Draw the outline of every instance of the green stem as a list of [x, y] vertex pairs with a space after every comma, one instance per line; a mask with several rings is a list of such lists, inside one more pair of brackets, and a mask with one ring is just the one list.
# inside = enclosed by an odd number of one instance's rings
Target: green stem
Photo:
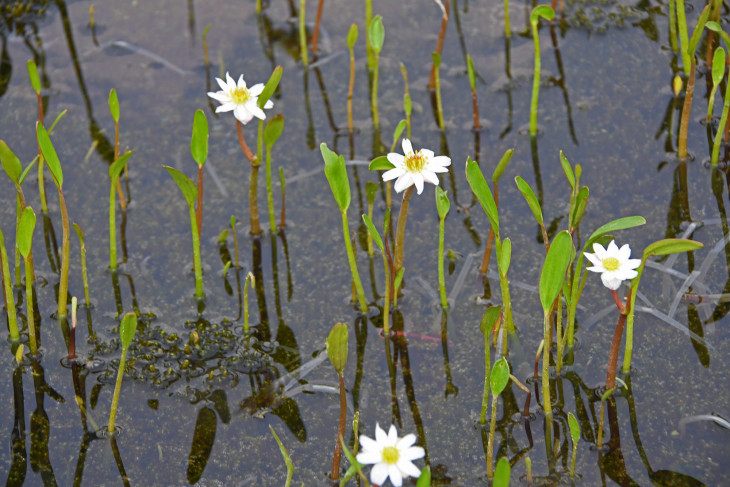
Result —
[[[369, 35], [365, 36], [366, 41], [367, 63], [368, 68], [372, 70], [375, 62], [374, 57], [373, 51]], [[366, 32], [370, 32], [369, 31], [370, 24], [372, 20], [372, 0], [365, 0], [365, 24]]]
[[493, 478], [494, 472], [493, 458], [494, 440], [496, 427], [497, 405], [498, 396], [492, 394], [492, 403], [490, 425], [487, 450], [487, 476], [489, 479]]
[[511, 28], [509, 10], [509, 0], [504, 0], [504, 6], [505, 28], [505, 37], [509, 38], [511, 35]]
[[355, 76], [355, 65], [354, 48], [349, 46], [350, 66], [350, 75], [348, 89], [347, 106], [348, 128], [349, 132], [352, 133], [354, 129], [353, 120], [352, 109], [352, 105]]
[[[396, 240], [394, 252], [394, 275], [402, 268], [403, 256], [404, 236], [409, 203], [414, 187], [415, 186], [410, 186], [404, 191], [401, 207], [399, 211], [396, 233]], [[398, 289], [394, 289], [394, 294], [398, 294]]]
[[[20, 267], [21, 259], [21, 255], [17, 243], [14, 250], [15, 266], [15, 287], [22, 287], [21, 280], [21, 265]], [[19, 193], [16, 193], [16, 243], [18, 238], [17, 238], [19, 227], [20, 221], [20, 217], [24, 208], [21, 202]]]
[[531, 22], [531, 26], [534, 43], [534, 74], [532, 95], [530, 115], [530, 123], [529, 132], [532, 136], [537, 133], [537, 117], [538, 103], [540, 83], [541, 63], [539, 41], [537, 22]]
[[379, 128], [378, 101], [378, 90], [379, 68], [379, 52], [374, 52], [373, 73], [371, 96], [371, 106], [373, 121], [373, 125], [375, 129]]
[[357, 268], [353, 250], [349, 235], [349, 226], [346, 212], [341, 210], [343, 230], [343, 234], [350, 267], [355, 286], [360, 308], [363, 313], [367, 313], [368, 306], [365, 297], [364, 292]]
[[29, 335], [29, 339], [31, 354], [34, 355], [37, 353], [37, 343], [35, 331], [35, 325], [33, 303], [33, 279], [30, 277], [34, 275], [33, 266], [32, 251], [25, 260], [26, 288], [26, 305], [27, 319]]
[[303, 65], [306, 67], [308, 66], [308, 53], [306, 39], [305, 15], [306, 5], [306, 0], [300, 0], [299, 31], [300, 51]]
[[115, 217], [116, 195], [116, 181], [112, 180], [110, 188], [109, 205], [109, 230], [110, 260], [109, 268], [113, 270], [117, 269], [117, 255], [116, 238]]
[[113, 434], [115, 429], [115, 422], [119, 398], [126, 361], [127, 348], [123, 348], [121, 357], [113, 395], [111, 407], [108, 427], [107, 429], [108, 433]]
[[671, 50], [675, 52], [679, 50], [677, 43], [677, 23], [676, 4], [676, 0], [669, 0], [669, 37]]
[[86, 250], [85, 246], [82, 241], [80, 250], [81, 256], [82, 277], [83, 283], [85, 300], [85, 304], [87, 307], [90, 306], [90, 297], [88, 281], [86, 259]]
[[550, 318], [550, 311], [544, 314], [543, 332], [544, 336], [543, 355], [542, 380], [543, 408], [547, 422], [552, 422], [552, 411], [549, 378], [549, 360], [551, 344], [549, 338], [551, 329]]
[[244, 298], [244, 307], [243, 311], [244, 317], [244, 336], [248, 336], [249, 332], [249, 315], [248, 296], [247, 292], [248, 288], [248, 284], [253, 276], [250, 272], [246, 277], [244, 284], [244, 289], [243, 293], [244, 295], [243, 300]]
[[270, 230], [273, 234], [277, 230], [276, 225], [274, 208], [272, 186], [271, 161], [271, 147], [267, 145], [265, 150], [266, 152], [266, 181], [267, 197], [268, 209], [270, 224]]
[[259, 165], [252, 165], [250, 173], [249, 190], [249, 208], [251, 228], [251, 233], [256, 236], [261, 234], [258, 211], [257, 194], [257, 186]]
[[0, 257], [2, 260], [2, 267], [4, 271], [2, 274], [6, 299], [7, 301], [6, 306], [7, 310], [9, 331], [11, 340], [15, 342], [19, 340], [19, 333], [17, 323], [17, 318], [14, 298], [10, 276], [9, 263], [4, 241], [4, 238], [0, 243]]
[[443, 308], [448, 308], [449, 305], [447, 299], [445, 287], [444, 270], [444, 236], [445, 218], [440, 218], [439, 227], [438, 263], [438, 273], [439, 289], [441, 300], [441, 304]]
[[487, 409], [490, 387], [491, 365], [490, 340], [491, 334], [492, 332], [488, 331], [484, 335], [485, 363], [485, 376], [483, 393], [479, 424], [485, 424], [486, 422]]
[[63, 194], [62, 187], [58, 186], [58, 191], [62, 217], [62, 256], [60, 280], [59, 285], [58, 308], [58, 314], [57, 318], [60, 320], [66, 317], [67, 313], [66, 307], [67, 305], [68, 292], [69, 260], [70, 246], [69, 223], [67, 210]]
[[189, 205], [193, 247], [194, 267], [196, 292], [195, 293], [196, 298], [203, 298], [203, 290], [202, 269], [201, 265], [200, 242], [197, 226], [195, 209], [193, 205]]
[[383, 330], [384, 336], [388, 337], [390, 334], [389, 313], [390, 311], [390, 285], [391, 287], [390, 272], [388, 265], [387, 258], [384, 251], [382, 255], [383, 259], [385, 279], [384, 304], [383, 309]]
[[562, 291], [558, 297], [557, 311], [556, 316], [556, 342], [557, 346], [556, 367], [556, 374], [560, 374], [562, 366], [563, 358], [563, 348], [564, 342], [563, 338], [562, 321]]
[[434, 65], [435, 88], [435, 92], [437, 108], [438, 124], [441, 131], [445, 130], [445, 125], [443, 115], [443, 111], [441, 95], [440, 86], [440, 63]]
[[690, 62], [691, 69], [686, 89], [684, 102], [680, 120], [680, 126], [678, 136], [678, 146], [677, 155], [679, 159], [684, 159], [688, 156], [687, 145], [689, 120], [695, 85], [695, 62], [693, 55]]
[[713, 166], [717, 165], [719, 160], [719, 152], [728, 117], [728, 113], [730, 110], [730, 83], [727, 83], [725, 93], [722, 114], [713, 143], [711, 162]]
[[[197, 188], [198, 192], [197, 196], [196, 219], [199, 232], [202, 232], [202, 222], [203, 200], [203, 165], [198, 165], [198, 181]], [[127, 167], [125, 164], [125, 168]]]
[[44, 160], [42, 156], [39, 148], [38, 173], [38, 178], [39, 192], [41, 203], [41, 208], [42, 212], [46, 213], [48, 212], [46, 194], [45, 194], [44, 171], [43, 169], [44, 165]]

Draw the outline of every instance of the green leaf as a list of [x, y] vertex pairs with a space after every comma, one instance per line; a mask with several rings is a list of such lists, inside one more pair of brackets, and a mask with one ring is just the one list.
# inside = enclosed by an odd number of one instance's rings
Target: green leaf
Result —
[[220, 245], [226, 243], [229, 233], [229, 229], [226, 228], [221, 231], [217, 239], [217, 243]]
[[203, 111], [199, 109], [195, 111], [190, 148], [192, 157], [200, 167], [206, 162], [208, 154], [208, 147], [209, 131], [207, 119]]
[[362, 218], [373, 240], [381, 251], [384, 252], [384, 246], [381, 238], [368, 215], [364, 214], [363, 213]]
[[386, 236], [388, 235], [390, 220], [390, 214], [391, 210], [390, 208], [386, 208], [383, 225], [383, 235]]
[[499, 268], [499, 272], [502, 277], [506, 276], [509, 268], [511, 257], [511, 240], [508, 238], [502, 242], [502, 246], [498, 264]]
[[568, 412], [568, 422], [570, 433], [573, 443], [574, 447], [576, 446], [580, 436], [580, 427], [578, 422], [575, 416], [572, 412]]
[[427, 466], [423, 468], [417, 481], [416, 487], [431, 487], [431, 473], [430, 468], [431, 467]]
[[270, 119], [267, 123], [265, 127], [263, 137], [264, 137], [264, 141], [267, 147], [270, 148], [274, 145], [281, 135], [284, 125], [284, 117], [282, 114], [278, 114]]
[[131, 343], [136, 331], [137, 323], [137, 316], [133, 311], [124, 315], [119, 329], [122, 346], [123, 350], [124, 349], [128, 348]]
[[446, 192], [439, 186], [435, 186], [435, 194], [437, 209], [438, 214], [440, 219], [444, 219], [449, 212], [450, 204], [449, 199]]
[[643, 260], [646, 260], [649, 256], [666, 255], [697, 250], [704, 247], [702, 243], [686, 239], [664, 239], [651, 244], [644, 249]]
[[575, 190], [576, 181], [574, 173], [571, 165], [562, 150], [560, 152], [560, 162], [566, 177], [571, 187], [571, 190]]
[[492, 175], [492, 183], [496, 186], [501, 178], [507, 167], [514, 153], [514, 149], [508, 149], [502, 157], [500, 161], [494, 171]]
[[490, 388], [492, 393], [495, 397], [500, 395], [505, 388], [509, 381], [510, 370], [506, 359], [503, 357], [495, 362], [490, 375]]
[[472, 91], [476, 91], [476, 83], [475, 72], [471, 56], [467, 53], [467, 68], [470, 87]]
[[542, 212], [540, 204], [534, 192], [527, 182], [519, 176], [516, 176], [515, 181], [519, 190], [522, 194], [531, 210], [538, 224], [542, 225], [544, 224]]
[[365, 187], [366, 193], [366, 198], [369, 206], [374, 204], [374, 203], [378, 187], [378, 184], [370, 181], [366, 183]]
[[326, 347], [329, 359], [339, 375], [343, 374], [347, 362], [348, 346], [348, 329], [346, 323], [336, 323], [332, 329], [326, 341]]
[[387, 156], [379, 156], [371, 161], [369, 165], [369, 171], [378, 170], [390, 170], [396, 167], [387, 159]]
[[588, 187], [583, 186], [580, 190], [576, 198], [574, 207], [570, 219], [570, 228], [576, 228], [580, 223], [584, 214], [589, 195], [589, 191]]
[[[292, 461], [286, 449], [278, 437], [271, 425], [268, 426], [279, 448], [283, 458], [289, 474], [294, 471], [294, 466]], [[212, 440], [211, 443], [212, 446]]]
[[358, 29], [357, 25], [353, 23], [350, 27], [347, 37], [347, 44], [349, 48], [349, 49], [353, 49], [354, 46], [358, 38]]
[[41, 85], [38, 73], [36, 63], [32, 60], [27, 60], [27, 67], [31, 84], [34, 91], [39, 96], [41, 92]]
[[343, 156], [337, 154], [329, 149], [324, 142], [319, 146], [325, 163], [325, 173], [335, 199], [341, 211], [345, 212], [348, 208], [351, 200], [350, 186], [344, 159]]
[[49, 136], [42, 124], [37, 123], [37, 135], [38, 141], [43, 157], [51, 172], [57, 187], [61, 188], [63, 183], [63, 175], [60, 162]]
[[724, 75], [726, 64], [726, 59], [725, 50], [721, 47], [715, 50], [713, 57], [712, 71], [712, 75], [713, 85], [718, 85], [721, 81]]
[[380, 15], [376, 15], [371, 21], [369, 28], [369, 37], [371, 46], [376, 53], [379, 53], [382, 49], [384, 42], [384, 27], [382, 22], [382, 18]]
[[466, 164], [466, 174], [469, 185], [482, 206], [488, 217], [496, 235], [499, 236], [499, 221], [498, 217], [497, 206], [494, 200], [492, 193], [487, 184], [483, 174], [477, 163], [469, 157]]
[[52, 133], [56, 125], [67, 112], [69, 110], [65, 109], [61, 112], [60, 112], [54, 121], [51, 125], [48, 131], [49, 134]]
[[432, 61], [434, 65], [435, 69], [439, 69], [441, 62], [441, 56], [437, 51], [433, 51], [435, 52], [432, 52]]
[[114, 88], [112, 88], [109, 95], [108, 102], [109, 108], [113, 119], [118, 125], [119, 121], [120, 113], [119, 103], [116, 91]]
[[36, 154], [36, 156], [26, 167], [21, 174], [19, 179], [19, 183], [22, 185], [27, 176], [37, 161], [38, 161], [39, 158]]
[[709, 17], [710, 13], [710, 4], [704, 6], [691, 37], [688, 48], [688, 52], [690, 56], [694, 56], [696, 50], [700, 40], [705, 25]]
[[277, 66], [272, 73], [264, 88], [259, 96], [257, 100], [257, 104], [259, 108], [263, 110], [266, 103], [271, 97], [274, 93], [281, 79], [283, 70], [281, 66]]
[[511, 470], [509, 460], [505, 457], [501, 457], [498, 462], [494, 474], [492, 487], [508, 487], [510, 482]]
[[712, 31], [717, 32], [722, 32], [722, 28], [721, 27], [717, 22], [713, 21], [710, 21], [706, 22], [705, 27]]
[[397, 142], [404, 130], [407, 126], [407, 121], [404, 119], [399, 122], [394, 131], [393, 138], [393, 146]]
[[394, 289], [399, 289], [401, 283], [404, 275], [405, 269], [406, 268], [402, 267], [397, 271], [394, 282]]
[[4, 170], [8, 176], [15, 185], [20, 185], [20, 177], [23, 171], [21, 162], [4, 141], [0, 140], [0, 162]]
[[118, 177], [120, 176], [121, 172], [131, 156], [135, 151], [128, 151], [118, 158], [113, 164], [109, 166], [109, 176], [112, 182], [115, 182]]
[[502, 311], [502, 306], [490, 306], [484, 313], [480, 323], [480, 330], [484, 335], [488, 335], [494, 328], [498, 321], [501, 317]]
[[548, 5], [539, 5], [533, 9], [530, 15], [530, 22], [533, 24], [537, 24], [539, 20], [539, 17], [542, 17], [549, 21], [553, 19], [555, 15], [554, 10]]
[[584, 248], [588, 248], [588, 246], [602, 236], [606, 234], [643, 225], [647, 222], [642, 216], [631, 216], [629, 217], [623, 217], [612, 221], [603, 225], [594, 231], [588, 239]]
[[404, 111], [407, 116], [411, 115], [412, 109], [412, 102], [409, 94], [404, 94]]
[[547, 253], [540, 277], [539, 290], [540, 298], [544, 313], [548, 313], [551, 309], [554, 302], [558, 295], [565, 277], [566, 271], [573, 257], [573, 247], [571, 235], [568, 231], [561, 231], [553, 240]]
[[167, 170], [182, 192], [185, 199], [189, 206], [193, 206], [197, 196], [198, 191], [194, 182], [184, 174], [177, 169], [167, 166], [162, 166]]
[[76, 232], [80, 242], [81, 247], [84, 247], [84, 239], [85, 237], [83, 231], [80, 226], [76, 223], [72, 223], [75, 231]]
[[35, 213], [31, 207], [27, 206], [22, 213], [18, 226], [17, 235], [17, 247], [24, 259], [27, 259], [32, 249], [32, 242], [36, 221], [36, 217]]

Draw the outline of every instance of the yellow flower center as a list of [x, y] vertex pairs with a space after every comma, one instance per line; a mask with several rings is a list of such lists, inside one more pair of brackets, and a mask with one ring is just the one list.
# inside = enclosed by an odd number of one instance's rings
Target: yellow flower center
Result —
[[619, 269], [620, 265], [620, 263], [618, 259], [614, 257], [605, 258], [602, 262], [604, 268], [608, 271], [614, 271]]
[[382, 453], [382, 457], [384, 462], [388, 464], [397, 464], [399, 457], [399, 452], [397, 448], [392, 446], [388, 446], [383, 448]]
[[247, 88], [243, 87], [236, 87], [229, 93], [233, 103], [238, 104], [242, 104], [246, 102], [250, 99], [250, 94]]
[[420, 150], [405, 156], [404, 163], [405, 166], [408, 171], [413, 173], [417, 173], [421, 172], [428, 162], [426, 158], [422, 153]]

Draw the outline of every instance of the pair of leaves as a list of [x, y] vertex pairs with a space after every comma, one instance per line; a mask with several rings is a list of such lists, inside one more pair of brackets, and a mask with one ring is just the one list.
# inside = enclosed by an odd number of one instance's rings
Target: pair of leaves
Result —
[[443, 220], [449, 212], [450, 207], [450, 203], [446, 192], [439, 186], [435, 186], [435, 192], [437, 211], [440, 219]]

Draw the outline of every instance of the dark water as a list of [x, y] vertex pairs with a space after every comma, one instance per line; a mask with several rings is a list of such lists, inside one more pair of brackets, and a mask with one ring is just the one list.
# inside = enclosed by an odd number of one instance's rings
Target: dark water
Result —
[[[637, 312], [633, 371], [606, 417], [603, 449], [595, 448], [606, 360], [616, 318], [611, 296], [592, 275], [579, 309], [576, 361], [554, 384], [557, 450], [545, 446], [544, 419], [533, 401], [532, 441], [518, 415], [526, 394], [513, 385], [501, 401], [495, 450], [513, 461], [513, 483], [524, 483], [526, 455], [538, 483], [569, 482], [570, 441], [566, 439], [566, 413], [575, 413], [583, 426], [576, 467], [582, 484], [721, 485], [728, 474], [728, 431], [709, 421], [682, 423], [683, 418], [713, 414], [729, 417], [727, 306], [712, 299], [695, 306], [677, 298], [688, 275], [696, 271], [693, 292], [719, 295], [728, 287], [727, 218], [728, 191], [725, 169], [711, 171], [704, 115], [707, 95], [701, 62], [689, 132], [690, 161], [681, 164], [675, 153], [680, 101], [674, 102], [670, 83], [681, 62], [669, 47], [666, 3], [567, 2], [563, 22], [540, 28], [543, 71], [537, 140], [527, 136], [533, 60], [526, 4], [512, 5], [513, 37], [504, 45], [502, 2], [454, 2], [447, 30], [441, 72], [446, 132], [438, 131], [427, 85], [440, 23], [440, 8], [429, 2], [375, 2], [374, 13], [383, 15], [387, 35], [380, 65], [380, 132], [372, 130], [361, 3], [327, 2], [318, 69], [302, 69], [290, 2], [275, 1], [257, 18], [253, 2], [95, 2], [96, 32], [89, 30], [89, 2], [20, 4], [30, 10], [18, 19], [3, 4], [0, 135], [26, 164], [35, 154], [36, 102], [24, 64], [31, 57], [40, 65], [48, 120], [68, 109], [52, 136], [63, 165], [69, 217], [85, 231], [93, 308], [79, 310], [78, 348], [97, 366], [70, 370], [59, 365], [67, 352], [61, 326], [53, 318], [57, 277], [39, 225], [34, 244], [43, 353], [40, 364], [16, 366], [8, 350], [0, 368], [0, 391], [5, 399], [0, 434], [6, 441], [0, 464], [9, 485], [117, 485], [125, 478], [136, 485], [282, 485], [286, 468], [268, 428], [273, 427], [293, 458], [295, 484], [326, 484], [339, 411], [336, 375], [326, 360], [300, 381], [274, 381], [312, 361], [336, 321], [350, 324], [350, 354], [345, 376], [349, 404], [360, 412], [360, 430], [372, 437], [375, 422], [415, 433], [440, 484], [486, 485], [485, 441], [478, 420], [484, 375], [483, 339], [478, 326], [487, 303], [501, 303], [492, 263], [488, 298], [477, 271], [488, 232], [488, 219], [473, 199], [463, 171], [467, 155], [478, 160], [488, 175], [508, 147], [516, 153], [500, 185], [501, 234], [512, 239], [511, 293], [519, 339], [509, 349], [512, 372], [526, 381], [541, 337], [542, 314], [536, 290], [545, 251], [530, 211], [511, 181], [518, 174], [540, 191], [546, 221], [565, 228], [569, 188], [559, 164], [559, 150], [583, 168], [582, 183], [591, 189], [582, 235], [619, 216], [644, 215], [647, 225], [616, 235], [638, 258], [647, 244], [665, 237], [686, 236], [706, 244], [703, 250], [658, 262], [642, 277], [639, 304], [654, 313]], [[402, 111], [403, 84], [399, 64], [407, 66], [413, 105], [413, 142], [452, 157], [452, 170], [440, 179], [453, 208], [446, 221], [446, 247], [457, 254], [445, 286], [456, 302], [444, 317], [437, 301], [437, 215], [431, 186], [410, 202], [406, 244], [406, 289], [392, 320], [410, 335], [390, 343], [395, 369], [390, 372], [380, 334], [383, 278], [379, 254], [370, 260], [360, 238], [358, 264], [371, 310], [366, 320], [350, 305], [350, 282], [339, 215], [323, 173], [318, 144], [323, 141], [350, 160], [365, 161], [387, 152]], [[285, 115], [285, 131], [273, 150], [273, 165], [286, 171], [287, 226], [283, 234], [248, 236], [248, 165], [239, 148], [231, 115], [211, 113], [200, 35], [209, 23], [210, 81], [227, 71], [252, 83], [265, 81], [277, 64], [285, 71], [271, 112]], [[193, 112], [204, 108], [211, 127], [209, 168], [206, 172], [202, 247], [206, 300], [202, 315], [194, 298], [190, 234], [186, 204], [162, 165], [169, 165], [195, 176], [189, 145]], [[114, 275], [108, 269], [108, 166], [114, 129], [106, 104], [110, 88], [117, 89], [121, 107], [121, 147], [136, 150], [130, 161], [126, 223], [127, 260]], [[106, 425], [120, 353], [118, 330], [120, 312], [138, 311], [141, 319], [119, 405], [116, 445], [93, 432]], [[355, 133], [351, 143], [346, 129], [347, 59], [345, 37], [352, 22], [360, 24], [354, 104]], [[365, 183], [379, 178], [357, 162], [349, 169], [353, 198], [348, 218], [353, 231], [366, 207]], [[0, 178], [0, 223], [11, 250], [15, 209], [12, 184]], [[483, 130], [475, 134], [464, 52], [470, 53], [479, 75], [478, 94]], [[257, 288], [249, 293], [254, 339], [245, 340], [239, 298], [247, 271], [256, 274]], [[230, 234], [223, 249], [217, 239], [235, 214], [242, 269], [223, 276], [223, 265], [235, 251]], [[83, 297], [78, 241], [72, 232], [70, 294]], [[60, 247], [61, 219], [56, 193], [47, 174], [49, 218]], [[30, 206], [40, 209], [35, 175], [24, 186]], [[259, 179], [259, 216], [268, 223], [262, 173]], [[386, 204], [378, 195], [374, 218], [379, 228]], [[255, 122], [243, 129], [249, 145], [255, 148]], [[668, 323], [682, 327], [705, 337], [702, 345]], [[688, 22], [693, 27], [700, 9], [688, 7]], [[278, 394], [277, 383], [287, 384], [289, 397]], [[275, 206], [280, 212], [280, 187], [275, 185]], [[307, 15], [313, 19], [317, 8], [310, 0]]]

